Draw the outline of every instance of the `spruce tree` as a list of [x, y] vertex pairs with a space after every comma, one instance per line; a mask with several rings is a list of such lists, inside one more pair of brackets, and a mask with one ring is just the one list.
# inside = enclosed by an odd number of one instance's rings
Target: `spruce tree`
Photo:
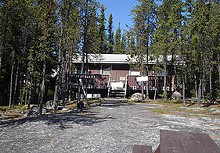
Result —
[[108, 20], [108, 40], [107, 38], [108, 46], [108, 51], [106, 52], [110, 53], [113, 53], [114, 39], [113, 24], [113, 18], [112, 14], [110, 14]]
[[[137, 47], [134, 54], [137, 55], [140, 63], [138, 64], [140, 65], [139, 68], [142, 76], [143, 75], [148, 75], [148, 59], [150, 44], [152, 41], [151, 39], [154, 31], [155, 29], [155, 25], [156, 5], [154, 1], [155, 0], [140, 0], [141, 5], [138, 5], [131, 11], [134, 17], [133, 16], [134, 23], [134, 27], [133, 29], [136, 36], [137, 46], [135, 47]], [[146, 97], [148, 100], [149, 96], [148, 87], [148, 82], [146, 82]], [[142, 85], [142, 94], [143, 92], [144, 87]], [[146, 63], [146, 66], [143, 64]]]
[[115, 39], [114, 52], [112, 53], [116, 54], [120, 54], [123, 53], [121, 46], [121, 41], [122, 37], [120, 24], [120, 22], [116, 31], [115, 37], [114, 41]]
[[100, 23], [99, 27], [100, 43], [100, 53], [106, 53], [107, 51], [107, 41], [106, 30], [105, 26], [106, 22], [105, 15], [105, 8], [103, 4], [101, 7], [101, 13], [99, 21]]

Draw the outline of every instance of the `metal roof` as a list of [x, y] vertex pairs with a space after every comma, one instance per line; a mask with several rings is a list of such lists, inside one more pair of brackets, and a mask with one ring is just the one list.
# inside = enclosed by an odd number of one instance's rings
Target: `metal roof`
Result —
[[[131, 55], [121, 54], [88, 54], [88, 63], [103, 63], [122, 64], [136, 63], [138, 61], [137, 56], [131, 58]], [[162, 62], [163, 57], [161, 55], [157, 60], [155, 59], [151, 59], [149, 55], [148, 65], [149, 64], [156, 64], [156, 62]], [[80, 55], [78, 55], [77, 58], [73, 59], [73, 63], [82, 63], [82, 59]], [[171, 61], [171, 56], [170, 54], [167, 58], [167, 61]], [[145, 60], [146, 62], [146, 59]]]

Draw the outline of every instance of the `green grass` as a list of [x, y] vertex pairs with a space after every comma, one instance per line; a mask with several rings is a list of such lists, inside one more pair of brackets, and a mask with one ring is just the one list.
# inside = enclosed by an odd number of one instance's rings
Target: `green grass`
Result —
[[152, 109], [152, 112], [160, 114], [169, 114], [171, 112], [167, 109], [161, 108], [154, 108], [156, 109]]
[[[183, 116], [188, 117], [201, 117], [216, 116], [220, 114], [212, 114], [210, 110], [212, 108], [208, 107], [198, 107], [195, 105], [186, 105], [189, 107], [182, 107], [182, 103], [181, 103], [174, 101], [165, 101], [167, 102], [161, 101], [152, 101], [149, 103], [160, 104], [161, 106], [162, 107], [158, 108], [149, 109], [153, 112], [159, 114], [171, 114]], [[215, 108], [219, 109], [219, 106], [215, 106]]]

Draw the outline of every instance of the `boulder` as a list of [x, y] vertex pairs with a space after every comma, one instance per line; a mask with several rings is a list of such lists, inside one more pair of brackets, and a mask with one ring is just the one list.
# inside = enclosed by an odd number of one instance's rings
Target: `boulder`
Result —
[[172, 94], [171, 98], [174, 100], [181, 100], [182, 95], [180, 95], [182, 94], [177, 91], [176, 91]]
[[212, 114], [217, 114], [215, 115], [220, 114], [220, 109], [215, 108], [211, 108], [210, 110]]
[[[129, 100], [129, 101], [136, 102], [141, 102], [142, 100], [142, 93], [134, 93]], [[143, 94], [144, 99], [145, 99], [145, 95]]]
[[[28, 110], [27, 114], [24, 116], [36, 116], [40, 115], [39, 111], [39, 107], [37, 106], [32, 106], [30, 110]], [[43, 106], [42, 110], [42, 114], [46, 114], [47, 111]]]

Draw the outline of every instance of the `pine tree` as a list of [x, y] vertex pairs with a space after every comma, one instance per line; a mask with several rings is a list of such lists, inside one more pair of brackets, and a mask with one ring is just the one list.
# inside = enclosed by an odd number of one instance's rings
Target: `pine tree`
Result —
[[39, 5], [40, 9], [39, 16], [39, 27], [42, 33], [42, 34], [39, 38], [40, 40], [38, 58], [39, 56], [39, 63], [40, 61], [42, 65], [41, 82], [39, 96], [39, 113], [41, 116], [42, 112], [43, 104], [46, 91], [46, 76], [48, 72], [47, 71], [48, 66], [48, 62], [50, 58], [50, 56], [49, 56], [53, 50], [53, 48], [51, 47], [54, 42], [55, 23], [56, 19], [55, 21], [56, 2], [53, 0], [46, 0], [48, 1], [41, 2]]
[[[141, 74], [142, 75], [148, 75], [148, 56], [149, 52], [150, 44], [152, 41], [151, 39], [155, 28], [155, 23], [156, 5], [154, 1], [152, 0], [140, 0], [141, 5], [138, 5], [131, 11], [134, 16], [133, 18], [134, 22], [134, 29], [133, 29], [136, 36], [137, 42], [137, 48], [134, 54], [137, 55], [140, 60], [139, 66]], [[149, 96], [148, 87], [148, 82], [146, 82], [146, 97], [148, 100]], [[142, 85], [142, 94], [143, 92], [144, 87]], [[144, 63], [146, 63], [146, 67], [145, 68]]]
[[4, 43], [5, 31], [6, 27], [5, 26], [5, 20], [6, 22], [5, 17], [4, 8], [5, 10], [3, 0], [1, 0], [0, 3], [0, 79], [2, 75], [1, 71], [3, 70], [1, 70], [2, 66], [2, 59], [4, 48]]
[[219, 18], [219, 13], [217, 13], [219, 10], [219, 5], [214, 2], [209, 2], [195, 1], [194, 6], [192, 10], [192, 19], [190, 20], [189, 27], [191, 31], [192, 39], [192, 47], [194, 55], [193, 58], [195, 62], [195, 75], [197, 76], [195, 81], [197, 85], [195, 88], [196, 88], [197, 94], [197, 104], [199, 107], [201, 99], [204, 99], [208, 92], [204, 89], [209, 86], [210, 100], [211, 98], [212, 102], [216, 94], [213, 91], [217, 89], [214, 84], [217, 84], [213, 82], [217, 78], [213, 78], [216, 70], [216, 64], [214, 64], [217, 60], [218, 49], [217, 45], [219, 28], [218, 26]]
[[[63, 103], [63, 105], [65, 105], [64, 98], [65, 100], [65, 95], [69, 94], [68, 95], [69, 100], [71, 100], [71, 78], [73, 67], [72, 60], [76, 55], [78, 53], [78, 49], [79, 49], [78, 45], [80, 41], [81, 34], [80, 33], [80, 24], [79, 11], [78, 6], [79, 8], [79, 3], [72, 0], [64, 0], [59, 2], [59, 9], [60, 7], [59, 14], [58, 14], [60, 19], [59, 26], [57, 33], [59, 38], [57, 44], [58, 42], [58, 57], [56, 82], [54, 94], [54, 107], [56, 107], [59, 97], [62, 97]], [[66, 94], [65, 91], [69, 91]]]
[[121, 46], [121, 41], [122, 37], [120, 24], [120, 22], [116, 31], [115, 38], [114, 52], [112, 53], [117, 54], [123, 53]]
[[113, 18], [112, 14], [110, 14], [108, 20], [108, 40], [107, 38], [108, 46], [108, 53], [113, 53], [114, 39], [113, 24]]
[[[174, 68], [175, 56], [173, 55], [178, 55], [180, 54], [180, 50], [179, 46], [181, 46], [180, 43], [181, 41], [179, 40], [180, 36], [182, 16], [181, 17], [182, 9], [182, 2], [179, 0], [174, 1], [168, 0], [164, 0], [162, 4], [162, 5], [159, 6], [158, 10], [156, 34], [156, 50], [159, 51], [156, 55], [162, 55], [163, 62], [162, 62], [164, 74], [164, 96], [165, 100], [167, 97], [167, 93], [166, 88], [168, 80], [167, 81], [168, 75], [167, 75], [169, 72], [170, 80], [170, 92], [168, 93], [171, 93], [172, 81], [171, 83], [172, 78], [175, 73], [173, 72]], [[170, 69], [167, 68], [168, 63], [167, 58], [170, 54], [172, 58], [170, 62], [170, 66], [171, 65]], [[171, 94], [168, 95], [171, 96]]]
[[99, 30], [100, 40], [100, 53], [106, 53], [107, 51], [107, 39], [106, 32], [105, 23], [106, 25], [105, 19], [106, 21], [105, 16], [105, 8], [103, 4], [101, 7], [100, 25], [98, 26], [100, 26]]
[[[14, 103], [20, 100], [19, 97], [21, 97], [21, 93], [20, 90], [22, 89], [24, 80], [25, 80], [24, 76], [25, 74], [26, 62], [25, 60], [27, 56], [29, 47], [28, 45], [30, 41], [28, 41], [29, 31], [30, 33], [29, 27], [32, 27], [28, 23], [29, 19], [30, 8], [29, 10], [30, 1], [25, 1], [21, 2], [16, 0], [11, 0], [13, 1], [8, 1], [3, 3], [2, 10], [2, 20], [4, 17], [4, 22], [1, 22], [2, 30], [3, 37], [1, 37], [1, 43], [2, 41], [1, 50], [2, 56], [1, 56], [4, 61], [10, 61], [8, 62], [4, 62], [2, 68], [6, 70], [4, 74], [0, 73], [4, 76], [0, 79], [7, 77], [5, 76], [9, 76], [9, 71], [10, 73], [10, 81], [8, 79], [5, 83], [7, 87], [8, 80], [10, 82], [9, 84], [10, 88], [9, 89], [9, 95], [7, 95], [9, 100], [9, 107], [13, 107]], [[7, 93], [7, 88], [3, 88], [3, 92]], [[10, 69], [8, 69], [8, 64], [10, 64]]]

